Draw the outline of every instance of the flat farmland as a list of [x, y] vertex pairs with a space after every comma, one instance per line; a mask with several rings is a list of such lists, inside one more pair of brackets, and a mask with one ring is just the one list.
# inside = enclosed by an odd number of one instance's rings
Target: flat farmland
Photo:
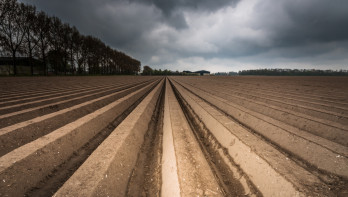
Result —
[[159, 77], [153, 76], [100, 76], [96, 77], [38, 77], [0, 78], [0, 196], [348, 196], [348, 77], [260, 77], [240, 76], [236, 77], [192, 76]]

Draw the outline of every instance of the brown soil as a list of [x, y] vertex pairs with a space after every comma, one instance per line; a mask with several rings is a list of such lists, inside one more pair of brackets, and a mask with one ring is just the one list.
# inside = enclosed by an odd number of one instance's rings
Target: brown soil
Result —
[[163, 123], [164, 103], [165, 85], [164, 85], [161, 92], [159, 100], [157, 102], [155, 111], [151, 119], [151, 121], [148, 127], [148, 130], [145, 136], [144, 142], [139, 153], [137, 162], [135, 168], [133, 169], [132, 176], [128, 184], [127, 191], [127, 196], [160, 196], [161, 180], [161, 159], [162, 135]]
[[[348, 122], [339, 118], [332, 114], [332, 122], [328, 122], [324, 117], [315, 118], [315, 122], [312, 121], [313, 113], [309, 110], [303, 110], [302, 113], [295, 109], [286, 113], [276, 113], [285, 109], [273, 106], [265, 99], [273, 97], [277, 94], [278, 89], [274, 89], [273, 94], [265, 95], [263, 100], [259, 99], [257, 105], [254, 104], [256, 99], [262, 95], [240, 89], [241, 94], [237, 96], [230, 94], [231, 90], [236, 91], [231, 81], [236, 80], [243, 80], [250, 79], [257, 86], [265, 86], [272, 87], [267, 77], [243, 78], [225, 78], [229, 85], [224, 84], [224, 78], [219, 78], [215, 77], [208, 80], [205, 78], [186, 78], [176, 77], [175, 79], [192, 94], [196, 95], [227, 116], [231, 121], [241, 125], [247, 129], [244, 133], [258, 136], [264, 142], [283, 152], [287, 159], [291, 159], [300, 166], [322, 181], [323, 185], [327, 184], [327, 186], [319, 186], [328, 190], [333, 190], [339, 195], [346, 194], [347, 180], [347, 155], [348, 151], [346, 142], [347, 130], [347, 126]], [[301, 91], [300, 87], [292, 85], [292, 80], [309, 80], [306, 78], [295, 78], [287, 77], [281, 78], [285, 83], [281, 84], [290, 89], [295, 88], [299, 91]], [[317, 80], [314, 81], [321, 87], [320, 91], [314, 91], [320, 98], [333, 93], [332, 88], [328, 89], [323, 88]], [[317, 130], [315, 126], [324, 123], [327, 128], [325, 133]], [[337, 86], [331, 85], [337, 89], [339, 96], [344, 96], [339, 89], [347, 88], [338, 83]], [[258, 144], [253, 145], [256, 152], [262, 151]], [[302, 123], [303, 119], [299, 116], [305, 116], [311, 117], [304, 123]], [[336, 80], [341, 81], [348, 78], [331, 78], [333, 82]], [[296, 119], [289, 117], [290, 113], [300, 117]], [[277, 87], [277, 81], [273, 79], [273, 86]], [[300, 174], [297, 179], [305, 179]], [[267, 112], [273, 107], [273, 113]], [[248, 94], [249, 98], [241, 97], [240, 95], [246, 96]], [[303, 128], [303, 124], [307, 124], [307, 128]], [[306, 92], [312, 93], [306, 87]], [[266, 156], [265, 160], [271, 161]], [[251, 98], [249, 94], [255, 94]], [[314, 79], [310, 78], [309, 83]], [[341, 125], [339, 128], [334, 125]], [[302, 96], [307, 96], [303, 92]]]
[[109, 76], [107, 77], [36, 77], [0, 78], [0, 196], [63, 196], [67, 195], [82, 196], [88, 195], [133, 196], [295, 196], [348, 196], [348, 77], [211, 77], [164, 77]]
[[52, 196], [71, 176], [78, 168], [92, 153], [110, 134], [114, 130], [132, 111], [142, 100], [146, 95], [144, 95], [132, 105], [112, 122], [95, 136], [88, 142], [82, 147], [79, 150], [75, 151], [73, 155], [62, 164], [56, 168], [43, 180], [39, 184], [28, 191], [25, 195], [28, 196]]
[[[116, 94], [108, 98], [94, 102], [80, 108], [65, 112], [64, 114], [60, 114], [56, 116], [46, 119], [36, 123], [27, 125], [23, 127], [16, 129], [10, 132], [5, 135], [1, 135], [0, 139], [1, 143], [1, 149], [0, 156], [5, 154], [16, 148], [21, 146], [53, 131], [67, 124], [96, 110], [105, 106], [113, 101], [118, 99], [133, 91], [137, 88], [143, 87], [148, 83], [144, 83], [139, 86], [135, 88], [131, 87], [128, 89], [126, 89], [119, 94]], [[52, 114], [60, 110], [58, 106], [49, 114]]]

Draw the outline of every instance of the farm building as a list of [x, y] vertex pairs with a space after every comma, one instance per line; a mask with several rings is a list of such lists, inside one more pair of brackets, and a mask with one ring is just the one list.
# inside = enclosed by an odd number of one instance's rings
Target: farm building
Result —
[[197, 73], [202, 76], [205, 75], [210, 75], [210, 71], [202, 70], [194, 72]]
[[210, 71], [202, 70], [193, 72], [189, 71], [184, 71], [182, 72], [186, 75], [200, 75], [201, 76], [206, 75], [210, 75]]

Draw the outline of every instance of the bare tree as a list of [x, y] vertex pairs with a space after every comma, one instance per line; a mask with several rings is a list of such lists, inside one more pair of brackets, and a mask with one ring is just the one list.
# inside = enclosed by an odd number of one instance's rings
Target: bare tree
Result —
[[49, 47], [49, 34], [51, 25], [51, 20], [44, 12], [40, 12], [37, 14], [35, 26], [38, 32], [38, 39], [39, 53], [43, 62], [44, 72], [46, 76], [48, 74], [47, 59], [47, 54]]
[[[79, 74], [81, 70], [81, 66], [78, 62], [79, 57], [80, 58], [82, 43], [82, 37], [76, 27], [72, 27], [71, 38], [70, 46], [69, 46], [71, 66], [72, 66], [74, 71], [78, 70], [77, 71]], [[75, 63], [77, 64], [78, 68], [75, 67]]]
[[68, 65], [68, 63], [69, 59], [71, 63], [72, 46], [72, 28], [66, 23], [61, 26], [61, 35], [60, 33], [61, 38], [62, 46], [63, 62], [63, 69], [65, 76], [67, 72], [67, 68], [70, 72], [73, 66], [74, 65]]
[[[5, 0], [0, 0], [0, 28], [3, 27], [4, 23], [5, 15], [8, 11], [10, 9], [6, 8], [7, 5]], [[5, 50], [4, 44], [2, 39], [3, 33], [4, 32], [0, 31], [0, 55], [3, 56], [7, 55], [8, 51]]]
[[16, 61], [16, 53], [21, 50], [22, 45], [24, 38], [27, 26], [23, 24], [25, 24], [25, 20], [24, 11], [26, 6], [23, 3], [19, 4], [14, 0], [4, 0], [2, 7], [3, 11], [2, 12], [2, 19], [0, 25], [0, 37], [1, 43], [4, 49], [8, 51], [12, 54], [13, 64], [13, 74], [15, 75], [17, 74]]
[[62, 70], [63, 64], [63, 57], [64, 55], [62, 50], [63, 46], [62, 35], [62, 25], [63, 25], [61, 21], [58, 17], [52, 17], [51, 20], [50, 30], [49, 35], [49, 39], [51, 48], [49, 52], [49, 61], [51, 65], [52, 65], [56, 75]]
[[34, 6], [26, 5], [28, 6], [24, 7], [24, 11], [23, 13], [25, 16], [25, 20], [26, 18], [24, 25], [26, 26], [26, 30], [24, 38], [24, 40], [26, 47], [25, 52], [26, 52], [29, 59], [28, 61], [31, 69], [31, 75], [33, 75], [33, 66], [34, 66], [32, 61], [33, 59], [33, 50], [38, 47], [39, 42], [39, 38], [38, 33], [39, 33], [38, 29], [35, 24], [37, 20], [36, 12], [36, 8]]
[[47, 16], [44, 12], [37, 12], [35, 7], [21, 3], [17, 3], [16, 0], [0, 0], [0, 54], [5, 55], [12, 54], [14, 75], [17, 75], [16, 62], [16, 54], [20, 53], [24, 54], [28, 57], [32, 76], [33, 74], [33, 65], [32, 60], [35, 55], [42, 59], [45, 75], [48, 71], [48, 62], [52, 65], [56, 74], [63, 72], [67, 75], [67, 72], [75, 74], [76, 66], [79, 74], [85, 73], [87, 70], [89, 74], [134, 74], [140, 71], [140, 62], [127, 55], [108, 46], [98, 38], [91, 36], [82, 36], [77, 29], [67, 24], [63, 24], [59, 18]]

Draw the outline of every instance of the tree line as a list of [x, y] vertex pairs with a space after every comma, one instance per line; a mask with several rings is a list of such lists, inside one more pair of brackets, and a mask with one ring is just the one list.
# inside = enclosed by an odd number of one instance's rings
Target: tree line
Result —
[[183, 73], [178, 71], [173, 71], [165, 69], [165, 70], [158, 69], [157, 71], [157, 69], [153, 69], [150, 67], [146, 65], [145, 65], [143, 69], [142, 75], [163, 75], [161, 76], [166, 75], [183, 75]]
[[243, 70], [238, 72], [239, 75], [257, 75], [276, 76], [348, 76], [348, 70], [328, 70], [308, 69], [257, 69], [253, 70]]
[[[37, 11], [35, 6], [19, 3], [15, 0], [0, 0], [0, 47], [1, 57], [12, 56], [12, 62], [13, 74], [17, 75], [16, 60], [18, 56], [26, 57], [30, 60], [37, 59], [42, 62], [42, 69], [45, 75], [51, 72], [56, 75], [63, 74], [134, 74], [140, 71], [140, 61], [136, 60], [122, 52], [116, 50], [108, 46], [96, 37], [81, 35], [77, 28], [62, 22], [59, 18], [48, 16], [44, 11]], [[31, 73], [33, 76], [33, 61], [29, 61]]]

